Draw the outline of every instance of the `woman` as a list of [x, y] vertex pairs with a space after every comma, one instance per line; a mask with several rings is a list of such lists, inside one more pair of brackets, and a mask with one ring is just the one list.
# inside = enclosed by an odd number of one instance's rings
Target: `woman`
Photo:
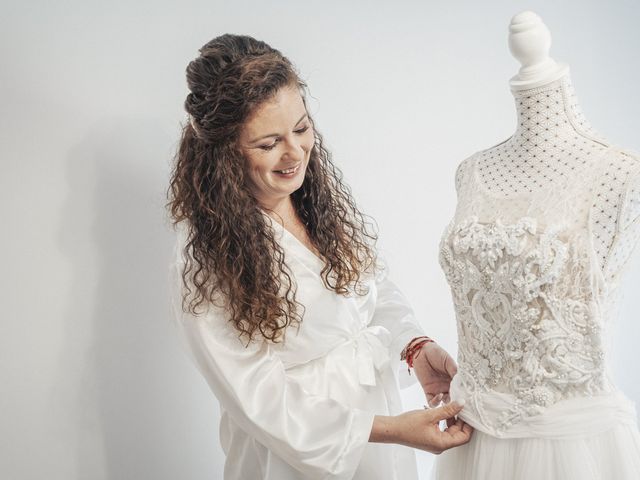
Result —
[[[328, 154], [306, 108], [303, 83], [290, 63], [280, 52], [250, 37], [226, 34], [208, 42], [187, 68], [188, 94], [185, 105], [191, 121], [184, 127], [169, 191], [171, 217], [179, 229], [175, 263], [172, 267], [177, 323], [197, 365], [221, 404], [220, 437], [226, 458], [224, 479], [417, 479], [412, 447], [437, 453], [470, 440], [471, 428], [455, 417], [462, 407], [453, 403], [437, 408], [402, 413], [395, 375], [403, 349], [417, 347], [408, 357], [433, 407], [445, 399], [456, 366], [450, 356], [434, 342], [427, 341], [403, 295], [378, 266], [373, 245], [378, 236], [370, 232]], [[449, 427], [442, 432], [437, 424], [445, 418]]]

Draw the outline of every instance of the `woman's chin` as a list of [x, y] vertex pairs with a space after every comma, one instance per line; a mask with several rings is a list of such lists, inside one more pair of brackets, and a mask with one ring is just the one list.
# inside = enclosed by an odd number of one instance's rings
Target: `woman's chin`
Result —
[[301, 187], [304, 182], [304, 175], [305, 171], [298, 171], [293, 177], [287, 178], [277, 174], [274, 175], [275, 184], [279, 186], [281, 189], [289, 191], [291, 193], [297, 190]]

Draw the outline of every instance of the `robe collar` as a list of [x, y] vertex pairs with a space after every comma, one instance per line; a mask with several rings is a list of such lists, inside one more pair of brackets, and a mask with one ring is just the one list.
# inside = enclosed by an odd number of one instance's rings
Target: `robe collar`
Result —
[[326, 263], [314, 253], [295, 236], [277, 221], [268, 215], [264, 210], [260, 209], [268, 224], [271, 225], [276, 235], [276, 239], [283, 247], [286, 251], [291, 253], [299, 260], [313, 271], [319, 274]]

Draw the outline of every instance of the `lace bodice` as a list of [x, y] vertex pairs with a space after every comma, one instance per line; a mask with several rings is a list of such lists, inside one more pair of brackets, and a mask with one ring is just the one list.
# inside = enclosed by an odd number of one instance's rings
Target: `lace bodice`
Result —
[[[443, 234], [440, 246], [440, 262], [452, 291], [459, 336], [458, 379], [467, 397], [469, 411], [488, 429], [498, 433], [564, 399], [613, 391], [607, 372], [608, 326], [614, 316], [618, 302], [618, 283], [639, 237], [638, 194], [640, 163], [637, 158], [607, 145], [572, 122], [570, 108], [577, 108], [574, 102], [560, 100], [560, 114], [550, 116], [567, 127], [533, 127], [541, 113], [535, 113], [528, 120], [521, 115], [518, 133], [505, 142], [461, 161], [456, 174], [458, 201], [455, 215]], [[542, 97], [557, 107], [555, 98], [573, 99], [560, 83], [515, 97], [520, 113]], [[497, 416], [483, 407], [486, 395], [499, 396], [506, 406]]]

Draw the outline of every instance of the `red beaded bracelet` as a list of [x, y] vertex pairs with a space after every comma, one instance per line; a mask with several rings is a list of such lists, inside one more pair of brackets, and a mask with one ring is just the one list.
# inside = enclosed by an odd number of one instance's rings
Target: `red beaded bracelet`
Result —
[[[410, 369], [413, 368], [413, 356], [421, 349], [423, 345], [430, 342], [434, 342], [434, 340], [427, 336], [420, 336], [418, 337], [414, 337], [404, 348], [401, 353], [401, 360], [406, 360], [408, 367], [408, 372], [410, 376], [411, 374]], [[416, 343], [414, 345], [413, 342], [417, 340], [421, 340]]]

